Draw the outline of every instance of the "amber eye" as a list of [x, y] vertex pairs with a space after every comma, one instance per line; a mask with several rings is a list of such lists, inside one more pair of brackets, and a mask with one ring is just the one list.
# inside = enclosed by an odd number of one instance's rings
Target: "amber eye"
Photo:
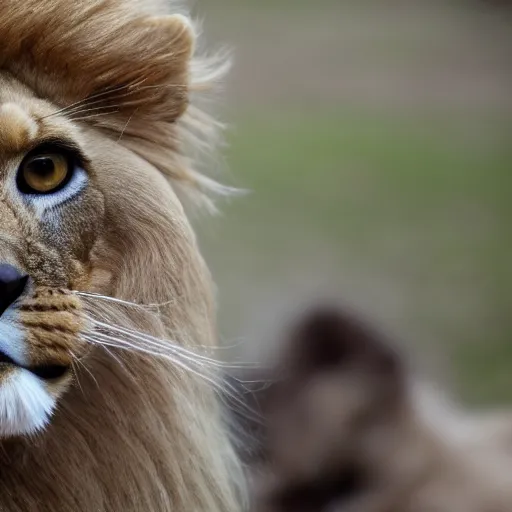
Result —
[[27, 193], [46, 194], [55, 191], [66, 181], [71, 170], [68, 157], [64, 154], [51, 152], [32, 155], [23, 162], [18, 175], [18, 182], [23, 192]]

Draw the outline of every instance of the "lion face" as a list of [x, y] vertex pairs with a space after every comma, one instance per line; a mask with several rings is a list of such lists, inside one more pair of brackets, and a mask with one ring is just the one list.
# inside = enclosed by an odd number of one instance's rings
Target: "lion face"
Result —
[[[139, 18], [128, 27], [120, 27], [135, 45], [133, 33], [141, 32], [140, 38], [148, 48], [154, 43], [154, 61], [136, 62], [130, 57], [130, 76], [112, 61], [108, 84], [101, 73], [94, 76], [103, 83], [90, 83], [82, 76], [71, 86], [72, 60], [65, 69], [65, 56], [59, 55], [45, 63], [57, 77], [64, 68], [63, 82], [51, 84], [37, 69], [14, 63], [15, 71], [0, 71], [0, 438], [34, 433], [48, 424], [59, 398], [73, 382], [73, 366], [90, 353], [90, 345], [82, 338], [88, 322], [83, 302], [76, 291], [128, 298], [135, 301], [152, 300], [172, 291], [185, 297], [178, 287], [191, 285], [182, 277], [185, 262], [196, 249], [180, 203], [168, 181], [150, 157], [174, 164], [173, 170], [180, 173], [175, 123], [186, 108], [185, 83], [192, 42], [190, 24], [181, 16], [165, 16], [161, 18]], [[1, 17], [15, 27], [20, 11], [8, 2]], [[45, 38], [35, 37], [32, 52], [44, 51], [38, 47]], [[29, 51], [17, 56], [20, 62], [31, 56]], [[171, 49], [175, 53], [170, 63], [164, 59]], [[171, 80], [180, 82], [179, 86], [168, 87]], [[164, 260], [162, 244], [169, 248]], [[152, 122], [156, 127], [151, 134], [147, 132]], [[126, 46], [127, 55], [135, 50]]]
[[0, 214], [0, 288], [2, 296], [0, 323], [0, 437], [31, 433], [45, 425], [55, 407], [57, 399], [70, 382], [72, 362], [84, 355], [85, 347], [79, 336], [84, 321], [80, 300], [69, 291], [87, 287], [94, 265], [91, 260], [91, 250], [98, 238], [104, 221], [104, 198], [95, 177], [95, 164], [87, 152], [87, 143], [70, 121], [51, 115], [58, 108], [37, 98], [13, 78], [5, 74], [0, 76], [0, 185], [1, 191]]
[[55, 113], [59, 108], [37, 98], [11, 76], [0, 74], [0, 185], [1, 189], [0, 216], [0, 288], [2, 295], [0, 309], [0, 437], [32, 433], [47, 424], [60, 396], [72, 382], [72, 368], [75, 361], [87, 356], [90, 346], [80, 337], [87, 325], [82, 300], [73, 292], [80, 291], [114, 295], [132, 244], [140, 247], [145, 235], [151, 237], [150, 229], [144, 229], [158, 213], [156, 205], [164, 205], [173, 217], [167, 228], [173, 228], [176, 244], [181, 244], [180, 235], [184, 221], [182, 209], [167, 182], [156, 169], [129, 151]]

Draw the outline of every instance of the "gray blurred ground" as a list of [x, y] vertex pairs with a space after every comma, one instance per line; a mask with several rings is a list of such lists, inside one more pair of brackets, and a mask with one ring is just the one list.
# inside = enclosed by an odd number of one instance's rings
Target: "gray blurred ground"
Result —
[[221, 332], [227, 345], [243, 340], [242, 351], [246, 356], [267, 339], [288, 306], [319, 295], [338, 295], [427, 355], [448, 362], [461, 389], [474, 401], [500, 401], [512, 399], [511, 268], [512, 247], [510, 194], [512, 182], [512, 21], [510, 14], [475, 2], [419, 1], [198, 0], [197, 11], [204, 19], [208, 41], [227, 43], [235, 48], [235, 66], [227, 88], [224, 116], [229, 122], [227, 160], [232, 184], [252, 189], [251, 195], [222, 205], [223, 216], [199, 221], [200, 239], [219, 287]]

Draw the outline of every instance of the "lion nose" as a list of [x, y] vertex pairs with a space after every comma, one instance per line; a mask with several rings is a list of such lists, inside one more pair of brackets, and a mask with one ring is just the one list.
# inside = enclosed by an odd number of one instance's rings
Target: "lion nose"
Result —
[[25, 289], [28, 279], [28, 275], [23, 274], [13, 266], [9, 264], [0, 264], [0, 315], [2, 315], [8, 307], [16, 301], [22, 294]]

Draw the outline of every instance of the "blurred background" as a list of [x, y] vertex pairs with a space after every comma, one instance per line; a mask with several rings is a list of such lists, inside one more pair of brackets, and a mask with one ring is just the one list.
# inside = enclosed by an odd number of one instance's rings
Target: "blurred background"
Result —
[[432, 356], [468, 402], [505, 403], [512, 400], [512, 229], [512, 15], [503, 2], [430, 0], [196, 0], [196, 14], [203, 19], [207, 41], [234, 47], [234, 67], [226, 87], [223, 118], [228, 121], [226, 159], [229, 182], [252, 192], [221, 205], [222, 215], [198, 221], [200, 240], [218, 286], [222, 341], [237, 346], [246, 354], [256, 353], [291, 305], [318, 297], [336, 295], [390, 332], [426, 359]]

